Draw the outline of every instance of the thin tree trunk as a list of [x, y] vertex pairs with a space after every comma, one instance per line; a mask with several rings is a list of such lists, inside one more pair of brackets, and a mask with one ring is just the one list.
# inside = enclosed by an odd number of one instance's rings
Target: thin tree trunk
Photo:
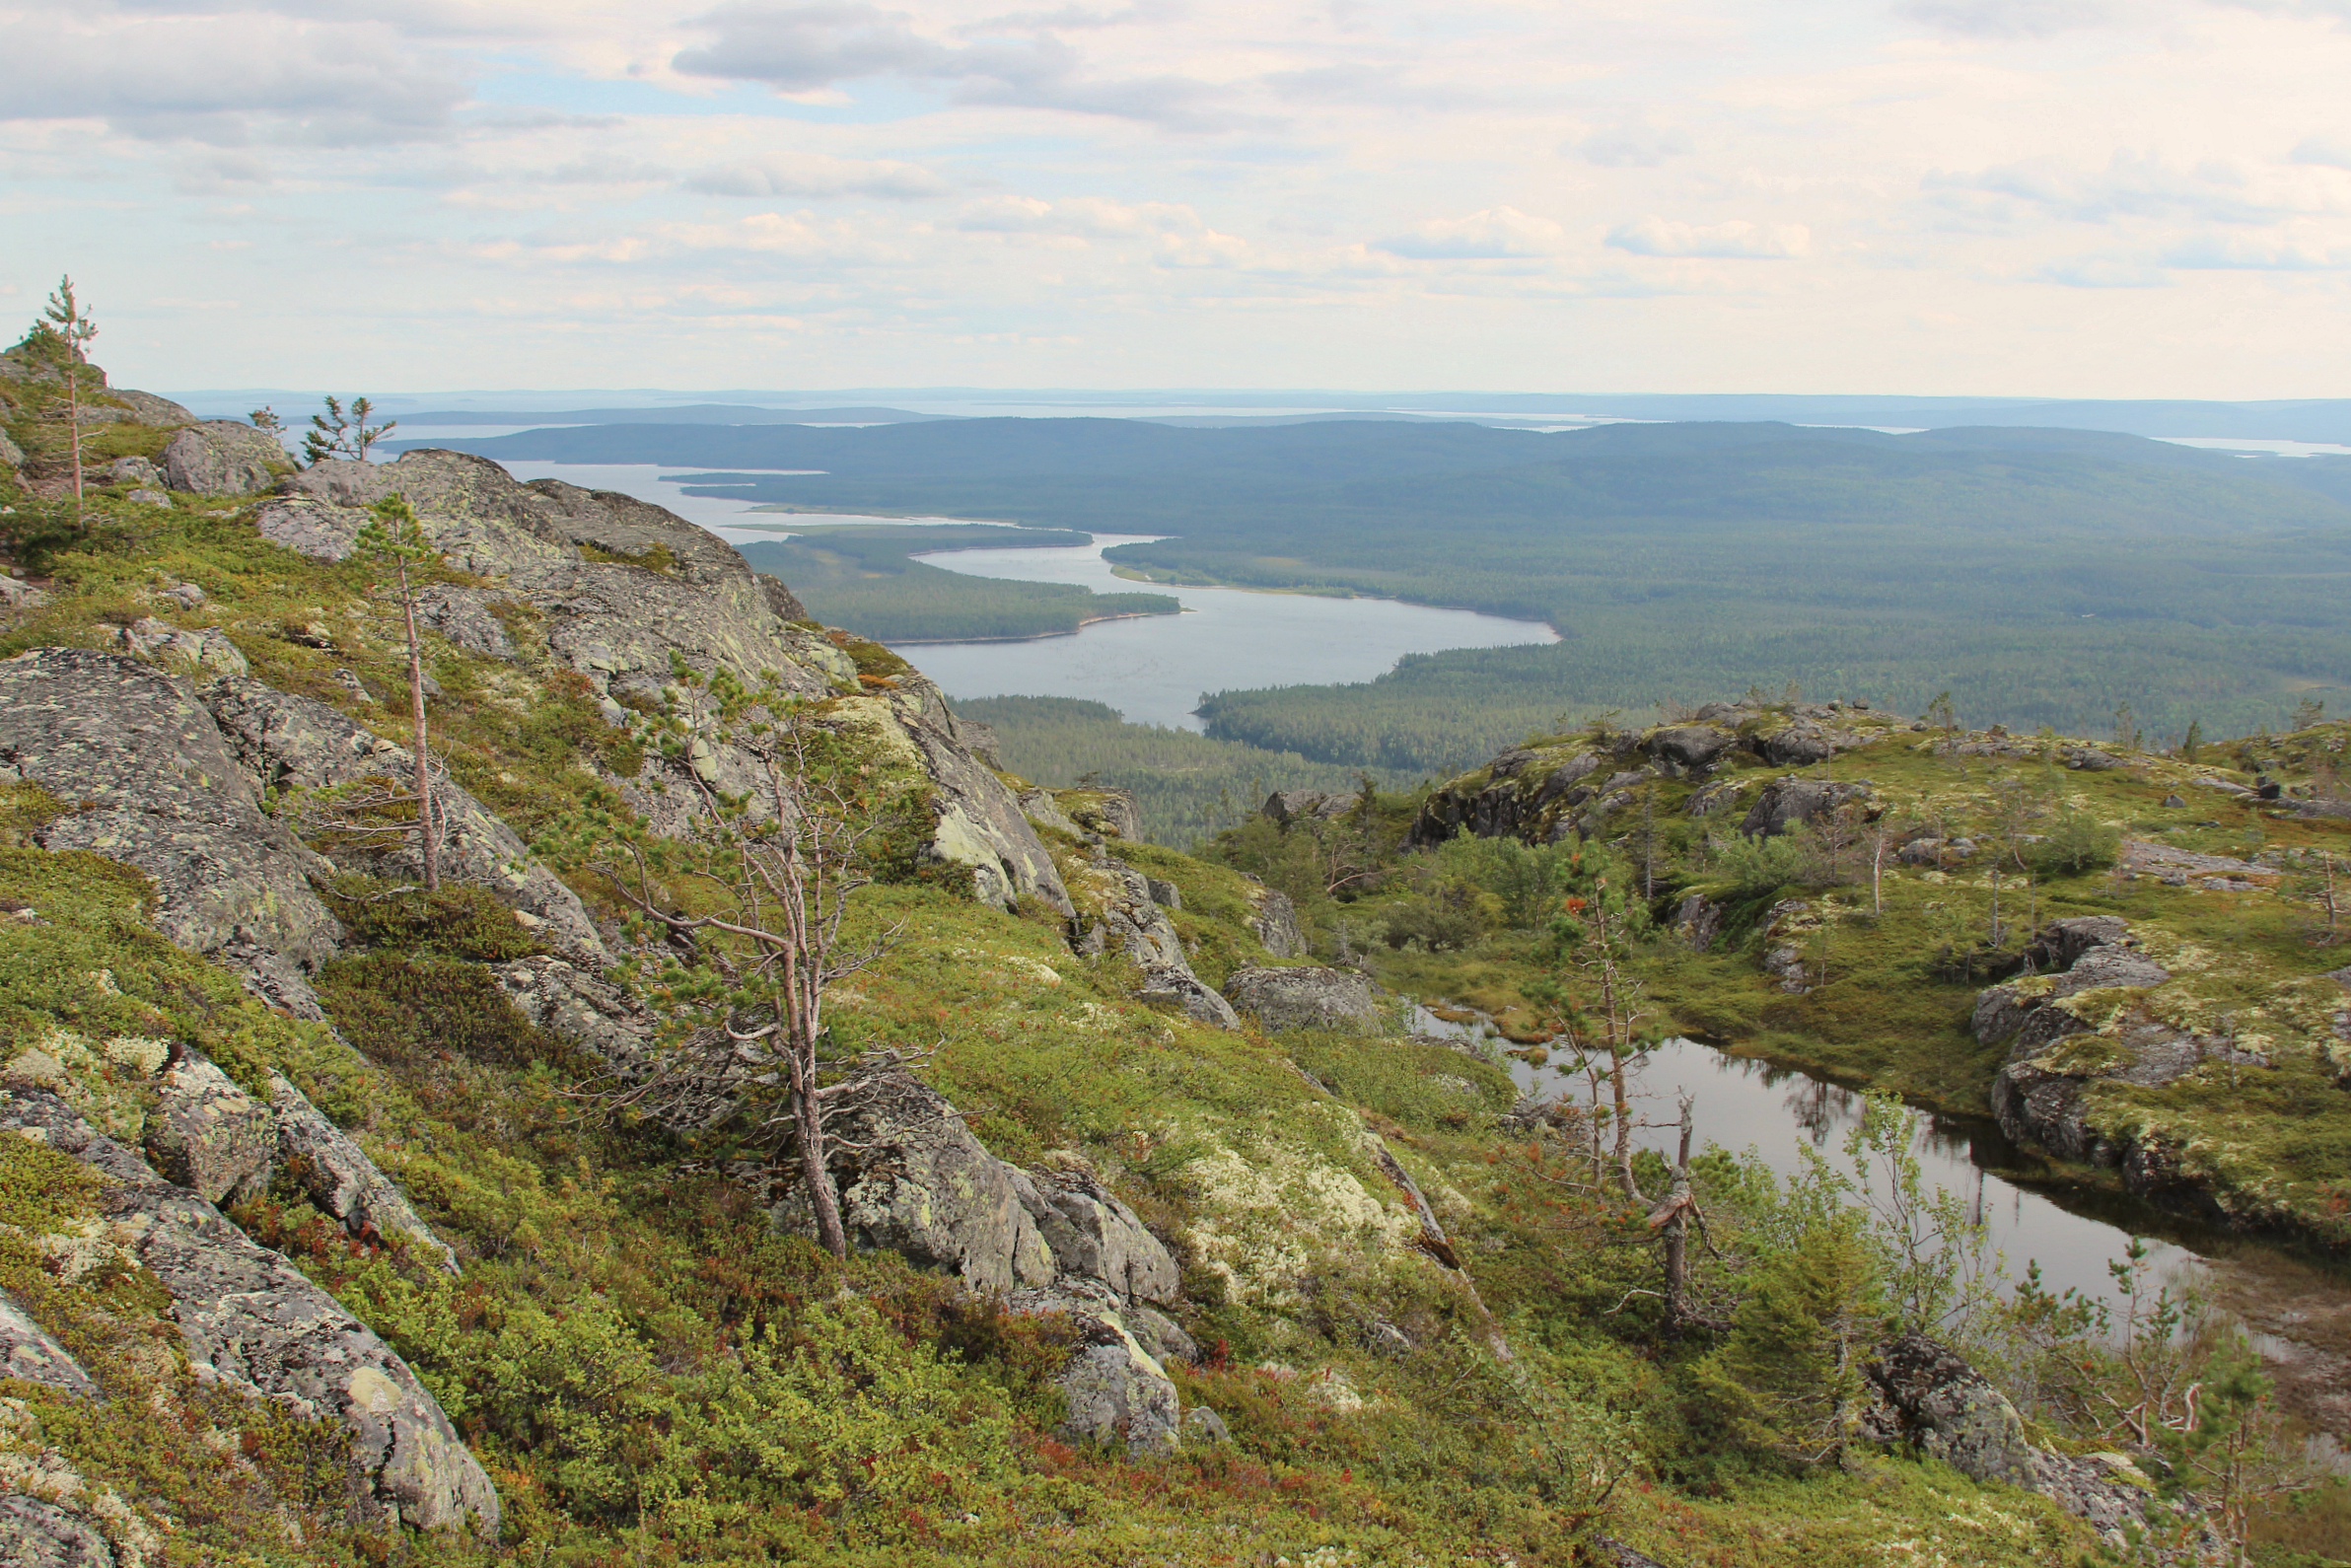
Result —
[[438, 891], [439, 883], [433, 798], [429, 763], [428, 733], [420, 650], [413, 602], [404, 560], [397, 565], [408, 645], [414, 746], [415, 789], [418, 805], [418, 825], [423, 884], [428, 891]]
[[836, 1195], [824, 1152], [819, 1105], [814, 1072], [794, 1063], [793, 1105], [804, 1178], [820, 1246], [843, 1262], [847, 1257], [847, 1244]]
[[78, 413], [78, 398], [80, 358], [77, 351], [69, 360], [67, 371], [70, 451], [73, 469], [73, 490], [76, 506], [76, 528], [84, 525], [84, 494], [82, 441]]
[[1688, 1291], [1687, 1229], [1691, 1201], [1689, 1164], [1694, 1124], [1691, 1100], [1685, 1096], [1681, 1101], [1678, 1153], [1668, 1201], [1671, 1213], [1665, 1225], [1664, 1249], [1669, 1332], [1676, 1332], [1688, 1319]]

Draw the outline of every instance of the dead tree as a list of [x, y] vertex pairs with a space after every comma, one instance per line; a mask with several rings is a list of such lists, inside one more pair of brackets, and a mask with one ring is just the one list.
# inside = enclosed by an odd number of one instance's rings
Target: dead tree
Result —
[[826, 1125], [839, 1103], [873, 1082], [873, 1073], [908, 1059], [889, 1050], [845, 1058], [833, 1048], [823, 1011], [829, 986], [876, 963], [895, 944], [897, 925], [856, 944], [842, 935], [850, 897], [874, 882], [872, 841], [899, 825], [905, 814], [896, 801], [876, 799], [867, 776], [825, 754], [831, 743], [800, 712], [778, 721], [727, 725], [718, 739], [753, 762], [758, 784], [742, 798], [728, 798], [699, 773], [689, 773], [703, 806], [681, 839], [662, 840], [606, 813], [579, 856], [643, 922], [672, 938], [686, 937], [723, 966], [724, 984], [686, 992], [669, 1060], [618, 1099], [644, 1105], [712, 1066], [735, 1072], [744, 1093], [778, 1092], [783, 1105], [758, 1123], [763, 1131], [783, 1130], [794, 1142], [819, 1240], [836, 1258], [847, 1256], [847, 1241], [828, 1159], [834, 1141]]

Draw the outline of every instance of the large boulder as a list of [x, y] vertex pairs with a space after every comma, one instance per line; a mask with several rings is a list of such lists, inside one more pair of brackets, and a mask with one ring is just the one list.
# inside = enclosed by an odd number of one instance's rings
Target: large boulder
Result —
[[312, 890], [311, 876], [328, 866], [260, 809], [258, 786], [228, 747], [209, 713], [182, 680], [133, 658], [71, 648], [42, 648], [0, 663], [0, 777], [22, 778], [83, 808], [55, 819], [33, 836], [45, 849], [87, 850], [135, 867], [153, 880], [159, 896], [152, 921], [175, 944], [221, 960], [262, 996], [307, 1017], [321, 1018], [307, 978], [336, 949], [341, 929]]
[[144, 1150], [160, 1175], [214, 1203], [242, 1201], [266, 1189], [278, 1147], [276, 1117], [270, 1106], [252, 1098], [203, 1055], [181, 1046], [175, 1060], [157, 1081], [157, 1105], [146, 1121]]
[[[1052, 1251], [1038, 1231], [1009, 1169], [986, 1151], [944, 1098], [902, 1071], [869, 1074], [862, 1089], [835, 1102], [828, 1119], [828, 1166], [838, 1192], [842, 1223], [855, 1247], [896, 1252], [920, 1266], [959, 1276], [977, 1289], [999, 1292], [1050, 1283], [1056, 1270]], [[806, 1194], [798, 1181], [798, 1153], [786, 1153], [776, 1165], [784, 1189], [772, 1212], [779, 1226], [806, 1232], [814, 1225]]]
[[1306, 965], [1298, 966], [1247, 966], [1232, 972], [1223, 993], [1239, 1013], [1255, 1017], [1260, 1027], [1271, 1032], [1294, 1027], [1383, 1033], [1386, 1024], [1369, 978], [1355, 971]]
[[1137, 997], [1176, 1008], [1197, 1021], [1235, 1030], [1240, 1024], [1229, 1002], [1194, 975], [1181, 940], [1160, 902], [1153, 897], [1149, 877], [1098, 851], [1098, 857], [1075, 878], [1072, 892], [1080, 911], [1072, 923], [1072, 947], [1083, 956], [1118, 950], [1136, 962], [1143, 973]]
[[295, 1416], [339, 1423], [349, 1437], [346, 1457], [353, 1507], [366, 1525], [459, 1530], [494, 1538], [501, 1514], [494, 1487], [432, 1396], [398, 1356], [285, 1258], [254, 1244], [199, 1194], [166, 1180], [136, 1155], [92, 1130], [65, 1103], [45, 1091], [19, 1092], [0, 1107], [0, 1135], [32, 1137], [109, 1178], [98, 1197], [102, 1219], [169, 1298], [168, 1317], [177, 1325], [190, 1372], [198, 1382], [273, 1400]]
[[1083, 1340], [1055, 1382], [1064, 1395], [1067, 1415], [1059, 1431], [1062, 1436], [1122, 1448], [1131, 1457], [1172, 1455], [1180, 1444], [1180, 1412], [1177, 1392], [1163, 1367], [1113, 1317], [1071, 1315]]
[[1860, 784], [1785, 777], [1766, 784], [1742, 820], [1740, 830], [1748, 836], [1772, 836], [1788, 830], [1792, 825], [1818, 820], [1848, 804], [1869, 799], [1869, 790]]
[[2132, 1537], [2150, 1533], [2184, 1539], [2184, 1547], [2162, 1554], [2157, 1560], [2182, 1565], [2217, 1565], [2230, 1560], [2220, 1540], [2191, 1505], [2161, 1500], [2146, 1476], [2120, 1455], [2070, 1456], [2033, 1446], [2021, 1416], [2009, 1399], [1951, 1349], [1919, 1333], [1906, 1333], [1881, 1348], [1863, 1369], [1878, 1398], [1863, 1427], [1877, 1442], [1909, 1444], [1979, 1482], [2012, 1485], [2043, 1495], [2090, 1525], [2111, 1549], [2122, 1550]]
[[110, 390], [109, 395], [126, 410], [131, 421], [145, 425], [166, 427], [190, 424], [197, 418], [191, 410], [176, 401], [151, 392], [118, 388]]
[[1033, 1173], [1007, 1168], [1010, 1181], [1052, 1255], [1056, 1273], [1102, 1282], [1120, 1301], [1174, 1304], [1180, 1296], [1180, 1269], [1175, 1258], [1129, 1207], [1088, 1175], [1064, 1172]]
[[1709, 767], [1738, 742], [1733, 732], [1711, 725], [1693, 724], [1670, 727], [1651, 733], [1644, 742], [1644, 748], [1652, 757], [1686, 771], [1699, 771]]
[[279, 473], [292, 466], [288, 454], [271, 434], [242, 423], [213, 421], [192, 425], [177, 434], [163, 451], [162, 477], [170, 489], [211, 496], [242, 496], [267, 493], [277, 482]]

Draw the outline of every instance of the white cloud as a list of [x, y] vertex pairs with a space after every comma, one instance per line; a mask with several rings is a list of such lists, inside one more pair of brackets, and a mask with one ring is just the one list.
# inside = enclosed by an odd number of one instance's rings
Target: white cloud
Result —
[[705, 194], [772, 199], [868, 196], [898, 200], [916, 200], [949, 194], [953, 187], [948, 180], [928, 169], [892, 160], [849, 160], [817, 153], [773, 153], [706, 167], [684, 177], [684, 188]]
[[135, 138], [236, 145], [263, 139], [330, 147], [443, 137], [469, 89], [453, 61], [406, 43], [385, 23], [293, 27], [267, 16], [163, 17], [97, 26], [59, 12], [41, 10], [0, 23], [0, 117], [17, 120], [99, 119]]
[[1761, 225], [1741, 219], [1713, 225], [1698, 225], [1665, 220], [1653, 214], [1609, 230], [1605, 242], [1608, 247], [1646, 256], [1761, 259], [1795, 258], [1811, 253], [1811, 230], [1803, 224]]
[[1480, 211], [1459, 219], [1430, 220], [1404, 234], [1378, 241], [1374, 249], [1411, 260], [1532, 258], [1557, 249], [1565, 237], [1560, 225], [1505, 206]]
[[2338, 270], [2351, 267], [2351, 245], [2339, 245], [2328, 251], [2312, 245], [2281, 241], [2263, 241], [2234, 236], [2225, 238], [2201, 238], [2175, 247], [2163, 257], [2166, 266], [2185, 269], [2293, 272]]
[[677, 52], [670, 65], [682, 75], [766, 83], [780, 92], [799, 93], [873, 78], [894, 77], [945, 85], [951, 98], [962, 104], [1042, 108], [1150, 121], [1184, 129], [1222, 129], [1240, 121], [1210, 112], [1218, 91], [1203, 82], [1166, 73], [1113, 77], [1092, 74], [1075, 48], [1047, 31], [1021, 36], [995, 36], [970, 44], [947, 44], [917, 31], [906, 16], [864, 4], [822, 0], [814, 4], [738, 4], [720, 7], [695, 21], [712, 36], [709, 43]]

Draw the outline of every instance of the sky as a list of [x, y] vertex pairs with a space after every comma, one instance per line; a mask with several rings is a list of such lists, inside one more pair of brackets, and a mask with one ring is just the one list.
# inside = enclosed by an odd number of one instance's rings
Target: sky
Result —
[[1838, 392], [2253, 398], [2351, 394], [2351, 0], [1040, 0], [980, 3], [710, 0], [86, 1], [0, 5], [0, 323], [31, 318], [60, 273], [71, 272], [103, 328], [92, 356], [130, 386], [410, 389], [1007, 387]]

